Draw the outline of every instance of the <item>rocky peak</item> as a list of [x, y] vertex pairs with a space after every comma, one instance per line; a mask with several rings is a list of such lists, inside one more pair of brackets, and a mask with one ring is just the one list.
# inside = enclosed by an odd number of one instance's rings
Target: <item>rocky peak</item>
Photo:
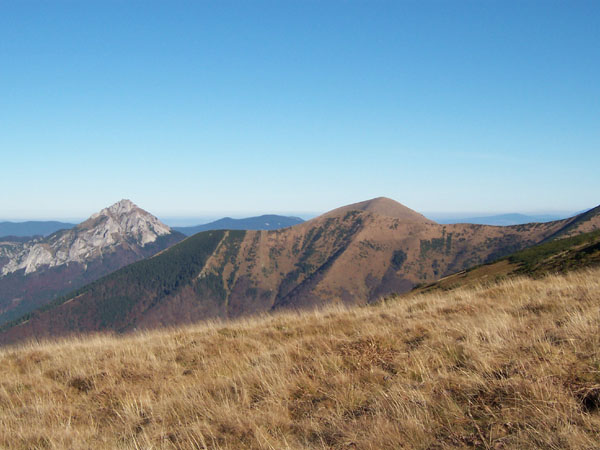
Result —
[[157, 218], [139, 207], [129, 200], [124, 199], [94, 214], [90, 218], [73, 229], [60, 231], [51, 235], [44, 239], [26, 243], [18, 248], [11, 248], [11, 254], [0, 255], [6, 257], [10, 260], [1, 268], [1, 276], [24, 268], [27, 274], [33, 272], [44, 266], [52, 267], [72, 262], [76, 262], [84, 264], [109, 252], [121, 245], [142, 247], [157, 240], [159, 236], [171, 234], [171, 229]]
[[91, 216], [92, 217], [104, 215], [113, 215], [119, 216], [130, 213], [133, 209], [140, 209], [131, 200], [127, 199], [122, 199], [122, 200], [108, 207], [103, 209], [99, 212]]
[[96, 235], [115, 235], [134, 239], [143, 246], [156, 240], [158, 236], [171, 233], [171, 229], [157, 218], [139, 207], [129, 200], [124, 199], [92, 215], [89, 219], [78, 226], [79, 229], [91, 232]]

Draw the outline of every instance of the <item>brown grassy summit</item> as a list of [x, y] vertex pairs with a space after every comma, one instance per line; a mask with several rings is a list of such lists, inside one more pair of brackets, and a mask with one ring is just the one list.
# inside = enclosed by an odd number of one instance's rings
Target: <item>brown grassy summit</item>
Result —
[[600, 441], [600, 334], [600, 269], [535, 280], [520, 277], [490, 286], [420, 295], [376, 306], [296, 314], [291, 313], [220, 324], [215, 323], [124, 337], [103, 336], [30, 345], [0, 350], [0, 447], [8, 449], [54, 448], [85, 449], [139, 448], [158, 449], [322, 449], [426, 449], [464, 448], [501, 449], [597, 449]]
[[375, 215], [398, 219], [402, 222], [415, 223], [435, 223], [417, 212], [409, 208], [394, 200], [384, 197], [378, 197], [376, 198], [348, 205], [335, 209], [320, 216], [321, 218], [340, 217], [352, 211], [363, 211], [371, 213]]

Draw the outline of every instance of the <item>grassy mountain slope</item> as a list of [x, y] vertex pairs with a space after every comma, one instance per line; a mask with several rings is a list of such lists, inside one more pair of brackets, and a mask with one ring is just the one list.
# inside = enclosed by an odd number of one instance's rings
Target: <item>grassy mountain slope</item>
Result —
[[97, 336], [0, 350], [0, 447], [9, 449], [50, 448], [164, 448], [255, 449], [340, 448], [382, 449], [391, 448], [596, 449], [600, 440], [600, 315], [600, 269], [538, 279], [514, 278], [494, 285], [411, 296], [400, 301], [359, 308], [330, 308], [319, 312], [287, 313], [220, 324], [215, 323], [121, 337]]
[[[379, 198], [339, 209], [294, 227], [272, 231], [218, 231], [199, 234], [147, 261], [123, 270], [54, 303], [50, 309], [37, 312], [5, 328], [0, 335], [0, 342], [6, 343], [32, 336], [46, 336], [107, 329], [118, 331], [182, 324], [215, 317], [230, 318], [287, 308], [309, 308], [341, 303], [348, 305], [369, 303], [392, 293], [409, 292], [416, 284], [431, 282], [449, 274], [490, 261], [538, 243], [558, 234], [567, 226], [574, 232], [579, 223], [577, 218], [554, 222], [502, 227], [463, 224], [439, 225], [391, 200]], [[209, 250], [191, 266], [178, 261], [182, 253], [194, 255], [205, 242], [210, 242]], [[153, 279], [169, 272], [178, 281], [167, 289]], [[581, 222], [600, 225], [600, 217]]]
[[430, 284], [417, 288], [413, 292], [427, 292], [437, 290], [448, 290], [471, 285], [497, 281], [507, 277], [523, 275], [538, 277], [549, 274], [565, 272], [575, 269], [600, 266], [600, 230], [599, 230], [566, 238], [549, 241], [515, 253], [494, 262], [450, 275]]
[[593, 231], [599, 228], [600, 216], [600, 205], [578, 215], [566, 220], [565, 226], [559, 230], [556, 234], [552, 235], [549, 239], [563, 238]]

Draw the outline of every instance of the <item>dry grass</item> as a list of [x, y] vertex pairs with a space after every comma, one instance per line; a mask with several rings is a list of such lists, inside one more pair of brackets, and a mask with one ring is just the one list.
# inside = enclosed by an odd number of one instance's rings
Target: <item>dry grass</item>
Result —
[[538, 280], [514, 279], [495, 286], [410, 297], [372, 307], [273, 316], [226, 324], [214, 324], [121, 337], [99, 336], [86, 339], [36, 344], [0, 351], [0, 447], [77, 449], [126, 448], [458, 448], [599, 448], [600, 433], [600, 269]]

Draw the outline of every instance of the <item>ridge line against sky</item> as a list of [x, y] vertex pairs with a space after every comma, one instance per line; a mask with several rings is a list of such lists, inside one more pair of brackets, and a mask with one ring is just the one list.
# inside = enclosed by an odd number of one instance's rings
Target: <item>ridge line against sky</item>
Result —
[[420, 212], [466, 211], [480, 215], [508, 212], [579, 211], [600, 204], [600, 1], [411, 2], [366, 1], [210, 2], [27, 1], [0, 2], [0, 145], [3, 168], [0, 180], [0, 219], [83, 218], [126, 196], [158, 217], [245, 215], [299, 211], [323, 211], [377, 196], [388, 196]]

